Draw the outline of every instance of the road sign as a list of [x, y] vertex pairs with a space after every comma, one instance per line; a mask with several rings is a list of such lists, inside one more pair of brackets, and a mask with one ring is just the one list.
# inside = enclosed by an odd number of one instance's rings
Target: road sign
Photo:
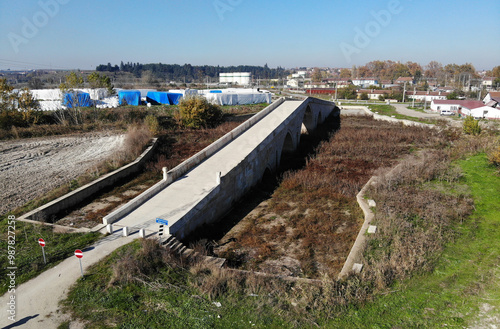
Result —
[[45, 245], [45, 241], [41, 238], [39, 238], [38, 241], [39, 244], [42, 248], [43, 255], [44, 261], [45, 265], [46, 263], [46, 259], [44, 249]]
[[168, 221], [161, 218], [156, 218], [156, 223], [162, 224], [164, 225], [168, 225]]
[[83, 256], [83, 252], [81, 250], [77, 249], [74, 253], [77, 258], [78, 258], [80, 266], [81, 272], [82, 279], [84, 277], [83, 270], [82, 266], [81, 259]]

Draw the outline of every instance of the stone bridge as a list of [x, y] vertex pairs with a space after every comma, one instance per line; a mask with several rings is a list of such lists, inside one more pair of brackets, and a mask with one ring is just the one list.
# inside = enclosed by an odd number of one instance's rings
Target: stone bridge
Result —
[[116, 222], [120, 225], [155, 230], [155, 219], [160, 218], [168, 221], [168, 231], [179, 239], [183, 239], [196, 229], [214, 222], [230, 210], [232, 206], [263, 178], [266, 172], [273, 172], [279, 167], [283, 154], [294, 151], [298, 146], [302, 133], [313, 130], [330, 115], [336, 116], [340, 120], [340, 110], [331, 102], [310, 98], [301, 101], [293, 100], [285, 100], [281, 98], [208, 147], [170, 171], [164, 170], [164, 179], [144, 193], [104, 218], [104, 224]]

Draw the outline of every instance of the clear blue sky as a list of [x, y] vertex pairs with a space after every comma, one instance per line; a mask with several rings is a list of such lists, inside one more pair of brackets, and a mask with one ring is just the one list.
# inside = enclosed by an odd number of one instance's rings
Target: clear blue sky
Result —
[[374, 1], [363, 0], [351, 1], [329, 0], [304, 1], [294, 0], [167, 0], [133, 1], [99, 0], [1, 0], [0, 5], [0, 69], [54, 68], [81, 69], [94, 69], [97, 64], [128, 62], [207, 65], [263, 65], [288, 67], [309, 66], [350, 67], [354, 65], [362, 65], [373, 60], [414, 61], [426, 66], [433, 59], [444, 64], [470, 62], [478, 69], [490, 69], [500, 64], [500, 0], [392, 0]]

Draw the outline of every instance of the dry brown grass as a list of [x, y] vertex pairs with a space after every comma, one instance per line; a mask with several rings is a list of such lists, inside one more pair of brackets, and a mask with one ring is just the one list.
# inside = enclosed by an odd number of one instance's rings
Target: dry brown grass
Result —
[[[239, 234], [233, 250], [222, 256], [242, 260], [245, 268], [260, 270], [266, 269], [266, 261], [287, 256], [296, 259], [300, 264], [299, 275], [311, 278], [319, 278], [326, 274], [330, 277], [335, 277], [339, 272], [359, 231], [363, 218], [355, 197], [378, 168], [391, 167], [400, 159], [418, 148], [448, 145], [446, 138], [434, 130], [415, 127], [403, 127], [397, 124], [375, 121], [367, 117], [347, 117], [342, 120], [341, 129], [317, 147], [315, 154], [308, 160], [304, 169], [286, 172], [279, 187], [275, 191], [269, 203], [269, 215], [256, 216]], [[423, 166], [417, 174], [422, 176], [424, 180], [436, 176], [430, 168]]]
[[144, 278], [157, 272], [158, 268], [180, 268], [184, 267], [187, 261], [183, 257], [169, 249], [160, 247], [157, 240], [149, 239], [141, 239], [141, 248], [137, 252], [129, 249], [125, 254], [121, 256], [120, 260], [112, 265], [112, 275], [107, 286], [126, 284], [135, 281], [140, 281]]
[[[421, 152], [418, 156], [410, 157], [390, 172], [379, 172], [378, 184], [370, 188], [369, 194], [377, 201], [377, 209], [374, 222], [377, 226], [377, 234], [369, 237], [366, 249], [364, 253], [367, 270], [363, 274], [366, 280], [372, 281], [379, 290], [389, 286], [396, 280], [404, 279], [419, 271], [428, 271], [432, 269], [445, 244], [454, 238], [455, 233], [452, 229], [455, 223], [463, 221], [469, 216], [473, 209], [473, 202], [467, 194], [466, 189], [456, 188], [462, 177], [459, 168], [450, 165], [452, 160], [471, 154], [490, 150], [492, 137], [487, 135], [480, 137], [465, 136], [459, 140], [454, 141], [454, 148]], [[426, 185], [432, 181], [435, 188], [431, 189]]]

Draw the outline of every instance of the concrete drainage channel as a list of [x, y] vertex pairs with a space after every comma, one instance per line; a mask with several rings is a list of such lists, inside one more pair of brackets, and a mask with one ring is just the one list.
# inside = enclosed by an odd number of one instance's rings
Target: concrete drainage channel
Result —
[[[118, 181], [135, 173], [140, 170], [145, 163], [151, 158], [157, 146], [157, 138], [151, 139], [151, 145], [134, 161], [116, 170], [101, 177], [96, 180], [77, 189], [61, 197], [31, 211], [18, 218], [21, 221], [38, 224], [44, 220], [78, 204], [87, 199], [101, 190], [114, 184]], [[87, 232], [95, 230], [93, 229], [83, 228], [77, 229], [70, 227], [44, 222], [45, 225], [49, 225], [60, 230], [64, 230], [72, 232]]]

